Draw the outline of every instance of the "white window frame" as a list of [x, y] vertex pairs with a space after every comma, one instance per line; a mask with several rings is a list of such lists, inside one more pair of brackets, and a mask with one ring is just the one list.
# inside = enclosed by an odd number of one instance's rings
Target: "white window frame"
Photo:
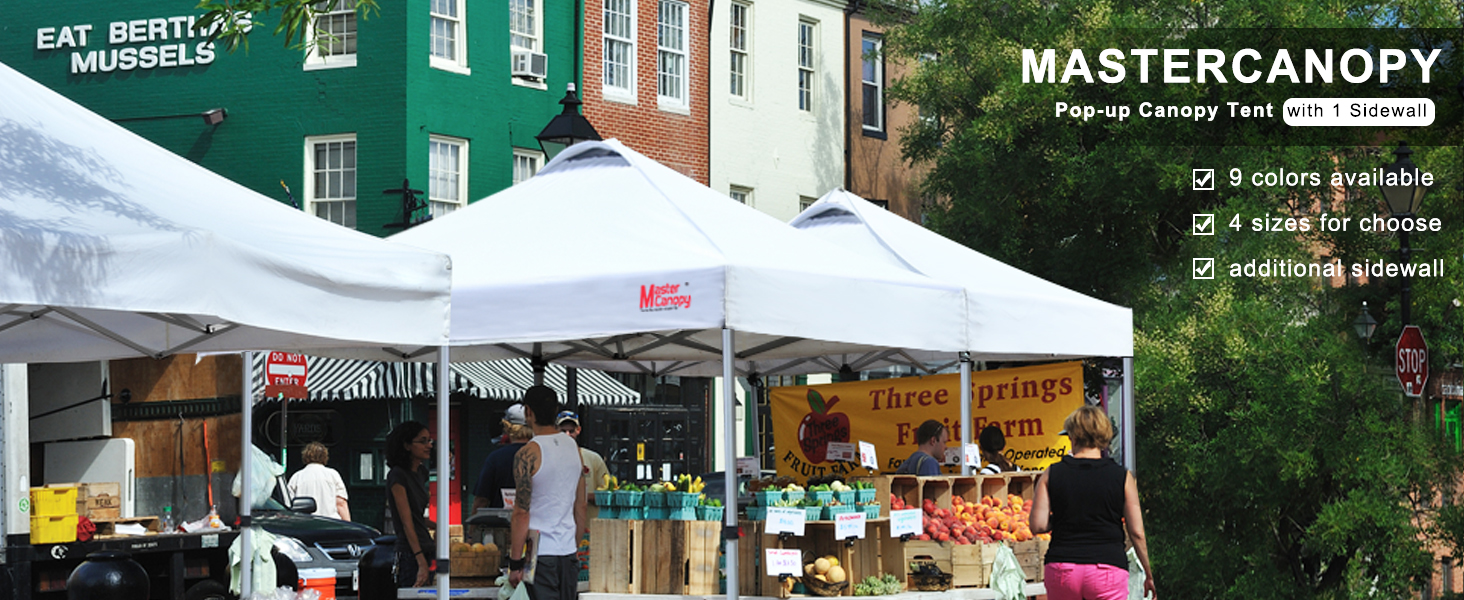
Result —
[[[467, 139], [437, 135], [429, 135], [429, 183], [427, 192], [430, 214], [434, 219], [466, 206], [468, 199], [468, 186], [469, 144]], [[451, 170], [442, 168], [443, 164], [439, 161], [439, 148], [452, 147], [457, 149], [457, 161]], [[439, 173], [456, 174], [456, 183], [446, 188], [439, 185]], [[442, 195], [450, 191], [454, 197]]]
[[733, 200], [750, 207], [754, 206], [754, 188], [732, 184], [729, 188], [728, 196]]
[[[467, 59], [467, 45], [466, 0], [429, 0], [429, 51], [430, 67], [467, 75], [471, 74]], [[438, 21], [450, 24], [453, 31], [452, 44], [454, 52], [452, 56], [438, 56], [436, 46]], [[444, 2], [452, 5], [456, 12], [455, 16], [434, 11], [436, 2]]]
[[[304, 152], [304, 208], [307, 213], [353, 229], [357, 228], [357, 206], [359, 191], [357, 176], [359, 172], [359, 148], [356, 135], [352, 133], [305, 137]], [[352, 144], [352, 167], [350, 168], [351, 186], [356, 192], [349, 196], [342, 195], [338, 198], [317, 199], [320, 193], [316, 185], [317, 166], [315, 162], [316, 146], [320, 144], [346, 143]], [[342, 203], [343, 217], [339, 220], [317, 214], [318, 205], [326, 203]], [[343, 160], [342, 172], [346, 171]]]
[[[625, 103], [636, 104], [637, 43], [636, 34], [638, 25], [637, 0], [604, 0], [604, 14], [602, 32], [602, 86], [605, 99]], [[612, 45], [624, 44], [626, 48], [625, 79], [626, 86], [612, 85], [608, 76], [611, 71], [610, 57]], [[611, 23], [610, 13], [612, 4], [623, 4], [628, 8], [628, 37], [611, 33], [608, 29]]]
[[[743, 100], [751, 100], [750, 85], [751, 81], [750, 70], [751, 65], [750, 56], [751, 50], [752, 4], [734, 0], [729, 11], [728, 45], [729, 49], [729, 93], [732, 97]], [[740, 23], [738, 17], [740, 11], [741, 18]]]
[[[817, 97], [818, 47], [818, 22], [806, 17], [801, 17], [798, 24], [797, 37], [795, 49], [798, 73], [797, 104], [801, 112], [813, 113]], [[805, 27], [808, 31], [805, 41]]]
[[[543, 11], [542, 0], [511, 0], [517, 2], [521, 1], [526, 2], [531, 12], [529, 24], [533, 31], [533, 35], [528, 35], [520, 31], [515, 31], [516, 16], [512, 2], [510, 5], [510, 41], [511, 49], [543, 53], [544, 49], [543, 38]], [[530, 41], [530, 45], [526, 45], [515, 43], [515, 38], [525, 38]]]
[[[657, 88], [659, 107], [689, 114], [690, 47], [689, 4], [680, 0], [658, 0], [657, 13]], [[667, 45], [667, 41], [674, 42], [679, 36], [680, 45]]]
[[[303, 70], [310, 70], [355, 67], [357, 63], [357, 49], [359, 42], [357, 16], [355, 12], [355, 2], [348, 0], [343, 0], [337, 10], [328, 12], [318, 12], [314, 21], [306, 32], [306, 44], [307, 52], [303, 66]], [[334, 40], [320, 33], [322, 19], [329, 20], [339, 18], [350, 24], [349, 39], [342, 38]], [[320, 54], [321, 44], [345, 43], [351, 51], [338, 54], [324, 55]], [[321, 8], [328, 6], [328, 2], [318, 2], [315, 7]]]
[[[883, 50], [883, 37], [873, 32], [863, 32], [861, 39], [861, 123], [864, 131], [883, 133], [885, 129], [884, 81], [885, 69]], [[871, 111], [864, 89], [872, 87], [875, 91], [875, 104], [873, 108], [874, 124], [869, 123]], [[865, 48], [871, 41], [874, 46], [873, 51], [879, 55], [872, 59]], [[873, 67], [872, 80], [867, 77], [870, 65]]]
[[[539, 151], [515, 147], [513, 150], [513, 161], [511, 169], [511, 185], [516, 185], [530, 178], [545, 166], [545, 156], [543, 152]], [[519, 168], [520, 160], [524, 160], [531, 161], [533, 168], [533, 173], [528, 173], [526, 177], [521, 177], [521, 173]]]

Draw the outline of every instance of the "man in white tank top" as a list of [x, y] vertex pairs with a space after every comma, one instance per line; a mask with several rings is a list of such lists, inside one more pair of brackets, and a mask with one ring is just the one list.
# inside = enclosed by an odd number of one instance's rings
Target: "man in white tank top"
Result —
[[538, 547], [527, 551], [536, 555], [535, 574], [527, 590], [533, 600], [571, 600], [576, 599], [579, 567], [576, 553], [578, 538], [588, 527], [583, 467], [578, 447], [573, 438], [559, 430], [553, 420], [559, 410], [557, 394], [546, 386], [534, 386], [526, 390], [523, 401], [526, 419], [537, 435], [515, 455], [513, 470], [516, 486], [509, 551], [510, 582], [516, 585], [522, 579], [525, 562], [525, 544], [531, 530], [539, 532]]

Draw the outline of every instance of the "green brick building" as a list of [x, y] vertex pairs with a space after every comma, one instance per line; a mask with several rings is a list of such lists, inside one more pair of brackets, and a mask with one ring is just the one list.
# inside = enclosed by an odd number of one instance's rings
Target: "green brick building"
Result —
[[0, 29], [0, 61], [129, 129], [236, 182], [282, 202], [292, 196], [302, 209], [373, 235], [391, 235], [402, 220], [402, 195], [382, 193], [409, 180], [432, 204], [414, 217], [451, 210], [531, 176], [544, 161], [535, 136], [558, 111], [567, 83], [581, 81], [581, 46], [579, 3], [538, 0], [412, 0], [380, 2], [380, 12], [365, 20], [347, 12], [323, 16], [318, 27], [327, 32], [311, 52], [286, 48], [282, 38], [272, 36], [273, 16], [262, 16], [248, 48], [231, 54], [210, 44], [188, 26], [202, 13], [189, 1], [79, 0], [63, 3], [21, 0], [9, 4]]

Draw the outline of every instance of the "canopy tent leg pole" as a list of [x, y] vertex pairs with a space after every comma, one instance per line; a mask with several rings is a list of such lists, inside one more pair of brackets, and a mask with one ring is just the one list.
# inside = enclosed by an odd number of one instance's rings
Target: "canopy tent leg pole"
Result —
[[241, 414], [242, 442], [240, 475], [241, 489], [239, 500], [241, 560], [240, 572], [241, 578], [240, 598], [250, 598], [252, 591], [252, 571], [253, 541], [251, 521], [253, 491], [249, 474], [252, 467], [252, 438], [253, 376], [254, 352], [243, 352], [242, 357], [244, 362], [242, 388]]
[[724, 445], [724, 523], [726, 590], [726, 600], [737, 600], [739, 595], [738, 574], [737, 493], [735, 416], [735, 382], [733, 330], [724, 327], [722, 331], [722, 366]]
[[450, 361], [448, 346], [440, 346], [437, 367], [437, 443], [436, 447], [437, 477], [437, 495], [436, 552], [439, 568], [436, 595], [437, 600], [445, 600], [449, 597], [450, 583], [450, 562], [443, 557], [449, 557], [449, 528], [450, 520], [448, 495], [452, 469], [449, 454], [451, 443], [450, 428], [450, 410], [448, 392], [448, 385]]
[[961, 418], [960, 423], [962, 455], [961, 466], [961, 472], [963, 476], [970, 476], [972, 468], [964, 459], [965, 448], [972, 443], [971, 386], [971, 362], [970, 353], [962, 351], [960, 355], [959, 363], [960, 375], [960, 396]]
[[1122, 441], [1123, 465], [1131, 472], [1135, 471], [1136, 438], [1135, 429], [1136, 420], [1134, 411], [1135, 403], [1134, 396], [1133, 357], [1123, 357], [1122, 429]]

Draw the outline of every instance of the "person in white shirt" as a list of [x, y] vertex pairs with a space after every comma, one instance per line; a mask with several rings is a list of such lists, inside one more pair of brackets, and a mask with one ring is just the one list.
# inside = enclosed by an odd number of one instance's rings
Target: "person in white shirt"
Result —
[[[602, 482], [608, 471], [606, 464], [600, 454], [581, 445], [579, 449], [584, 467], [585, 488], [587, 495], [587, 503], [590, 490], [596, 489]], [[556, 419], [559, 430], [572, 438], [579, 444], [579, 436], [582, 431], [577, 413], [573, 411], [566, 410], [560, 412]], [[599, 507], [589, 506], [589, 519], [597, 518]]]
[[302, 457], [307, 464], [289, 479], [288, 487], [292, 497], [312, 497], [316, 503], [315, 515], [351, 521], [348, 503], [348, 493], [340, 474], [335, 470], [326, 466], [329, 458], [328, 449], [321, 442], [310, 442], [303, 450]]

